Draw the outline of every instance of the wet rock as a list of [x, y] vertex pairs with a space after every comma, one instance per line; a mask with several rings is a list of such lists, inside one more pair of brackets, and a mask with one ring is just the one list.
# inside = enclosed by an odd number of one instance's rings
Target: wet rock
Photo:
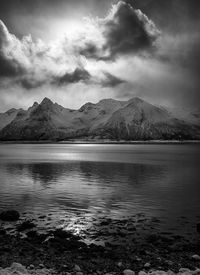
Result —
[[0, 213], [0, 219], [4, 221], [17, 221], [19, 219], [20, 215], [18, 211], [12, 210], [7, 210], [9, 211], [4, 211]]
[[74, 267], [74, 271], [79, 272], [81, 271], [81, 269], [79, 265], [75, 265]]
[[196, 261], [200, 261], [200, 256], [198, 255], [194, 255], [193, 254], [192, 259]]
[[35, 227], [37, 226], [31, 221], [24, 221], [24, 222], [17, 226], [17, 230], [20, 232], [30, 229], [34, 228]]
[[54, 237], [62, 239], [75, 238], [77, 238], [70, 232], [68, 232], [62, 229], [56, 229], [53, 233]]
[[129, 269], [127, 269], [123, 271], [123, 275], [135, 275], [135, 272]]

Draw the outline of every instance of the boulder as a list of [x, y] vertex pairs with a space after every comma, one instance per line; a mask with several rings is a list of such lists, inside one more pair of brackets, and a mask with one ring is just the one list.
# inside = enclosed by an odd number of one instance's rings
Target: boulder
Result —
[[200, 261], [200, 256], [198, 255], [194, 255], [193, 254], [192, 259], [196, 261]]
[[31, 221], [27, 221], [29, 220], [25, 221], [24, 222], [17, 226], [17, 230], [20, 232], [30, 229], [34, 228], [36, 225]]
[[14, 210], [7, 210], [9, 211], [4, 211], [0, 213], [0, 219], [4, 221], [17, 221], [19, 219], [20, 215], [18, 211]]

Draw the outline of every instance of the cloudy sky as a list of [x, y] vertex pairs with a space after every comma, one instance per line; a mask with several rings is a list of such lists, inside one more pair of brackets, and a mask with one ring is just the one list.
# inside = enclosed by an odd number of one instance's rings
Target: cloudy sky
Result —
[[186, 108], [198, 108], [200, 100], [199, 92], [200, 82], [200, 0], [126, 0], [122, 1], [100, 0], [0, 0], [0, 113], [12, 107], [19, 107], [26, 108], [44, 97], [48, 97], [66, 107], [78, 108], [87, 101], [96, 102], [101, 99], [110, 97], [121, 100], [125, 100], [135, 96], [139, 96], [153, 103], [169, 106], [178, 106]]

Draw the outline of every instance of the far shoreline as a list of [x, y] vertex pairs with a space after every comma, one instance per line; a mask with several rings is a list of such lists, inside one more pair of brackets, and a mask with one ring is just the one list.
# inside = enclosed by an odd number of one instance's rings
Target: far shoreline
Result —
[[161, 144], [165, 145], [170, 144], [175, 145], [180, 144], [200, 144], [200, 140], [149, 140], [145, 141], [143, 140], [133, 141], [119, 140], [121, 141], [113, 140], [92, 140], [90, 139], [86, 140], [82, 139], [84, 140], [68, 140], [64, 141], [48, 140], [42, 140], [38, 141], [30, 140], [22, 140], [4, 141], [0, 141], [0, 144], [60, 144], [79, 145], [83, 144], [100, 145], [161, 145]]

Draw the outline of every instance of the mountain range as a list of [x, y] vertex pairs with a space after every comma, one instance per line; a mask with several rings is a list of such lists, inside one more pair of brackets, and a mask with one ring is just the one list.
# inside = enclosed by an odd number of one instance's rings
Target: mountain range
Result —
[[20, 109], [11, 109], [4, 113], [0, 113], [0, 140], [3, 141], [61, 141], [76, 139], [117, 140], [200, 140], [200, 118], [199, 114], [190, 114], [190, 116], [181, 116], [163, 107], [153, 105], [138, 97], [135, 97], [127, 101], [120, 101], [112, 99], [105, 99], [100, 101], [96, 104], [91, 103], [87, 103], [77, 110], [65, 108], [53, 102], [48, 98], [44, 98], [40, 104], [36, 102], [31, 107], [26, 110]]

